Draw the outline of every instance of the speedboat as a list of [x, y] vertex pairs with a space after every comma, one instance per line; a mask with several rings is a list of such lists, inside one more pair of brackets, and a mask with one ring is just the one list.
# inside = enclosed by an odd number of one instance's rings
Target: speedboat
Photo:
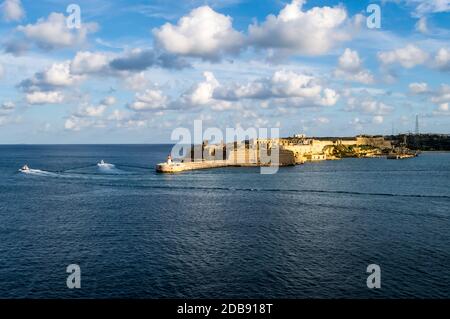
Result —
[[98, 162], [97, 165], [99, 168], [113, 168], [114, 166], [115, 165], [104, 162], [104, 160], [101, 160], [99, 164]]
[[26, 173], [30, 172], [30, 167], [29, 169], [28, 165], [24, 165], [20, 170], [19, 168], [19, 172]]

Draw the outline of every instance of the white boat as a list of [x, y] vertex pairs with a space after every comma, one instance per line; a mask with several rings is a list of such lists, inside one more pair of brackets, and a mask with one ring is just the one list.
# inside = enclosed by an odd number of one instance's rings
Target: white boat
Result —
[[29, 169], [28, 165], [24, 165], [20, 170], [19, 168], [19, 172], [25, 173], [29, 173], [30, 171], [30, 167]]
[[104, 160], [101, 160], [99, 164], [98, 162], [97, 165], [99, 168], [112, 168], [115, 166], [112, 164], [104, 162]]

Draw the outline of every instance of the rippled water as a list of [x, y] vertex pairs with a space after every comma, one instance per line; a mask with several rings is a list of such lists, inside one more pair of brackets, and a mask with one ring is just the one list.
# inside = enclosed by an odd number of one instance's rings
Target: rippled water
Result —
[[[165, 158], [170, 149], [167, 145], [117, 146], [0, 146], [0, 298], [63, 298], [94, 297], [157, 298], [178, 297], [185, 298], [396, 298], [417, 297], [450, 298], [450, 153], [425, 153], [418, 158], [399, 161], [380, 159], [349, 159], [309, 164], [281, 169], [277, 175], [260, 175], [258, 168], [230, 168], [188, 172], [176, 175], [157, 175], [153, 165]], [[74, 263], [79, 264], [82, 272], [82, 287], [79, 291], [66, 289], [66, 266]], [[382, 289], [374, 291], [366, 287], [366, 266], [373, 262], [382, 268]], [[16, 172], [25, 163], [35, 170], [30, 175]], [[116, 166], [103, 170], [95, 164], [102, 159]]]

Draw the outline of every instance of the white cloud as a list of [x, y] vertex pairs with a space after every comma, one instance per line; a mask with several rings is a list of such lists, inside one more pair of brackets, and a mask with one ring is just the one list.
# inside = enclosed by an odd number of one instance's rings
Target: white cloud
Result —
[[449, 109], [450, 99], [450, 85], [446, 84], [441, 84], [439, 88], [435, 90], [427, 89], [426, 93], [430, 96], [429, 101], [437, 106], [436, 107], [436, 108], [431, 114], [435, 116], [439, 116], [441, 115], [446, 116], [450, 115]]
[[435, 13], [446, 12], [450, 11], [450, 2], [447, 0], [383, 0], [386, 2], [394, 2], [398, 3], [402, 2], [409, 6], [414, 7], [414, 9], [412, 12], [412, 16], [417, 17], [421, 17]]
[[74, 116], [69, 117], [71, 118], [66, 119], [64, 126], [65, 129], [67, 130], [76, 131], [80, 131], [82, 127], [87, 125], [88, 122], [84, 119], [79, 118]]
[[426, 52], [414, 45], [409, 44], [405, 47], [391, 51], [383, 52], [378, 53], [378, 59], [385, 65], [395, 64], [399, 64], [405, 68], [412, 68], [418, 65], [425, 63], [428, 58], [428, 54]]
[[370, 84], [374, 82], [374, 78], [371, 72], [368, 70], [363, 69], [362, 59], [359, 56], [358, 52], [347, 48], [342, 55], [338, 58], [338, 67], [334, 73], [336, 77], [342, 78], [349, 81], [362, 83], [366, 84]]
[[85, 79], [83, 76], [71, 74], [70, 61], [64, 61], [66, 62], [52, 64], [51, 66], [44, 71], [36, 73], [32, 77], [21, 82], [20, 86], [25, 90], [29, 92], [32, 91], [43, 91], [52, 90], [57, 87], [66, 87], [74, 85], [80, 82]]
[[339, 58], [338, 63], [339, 61], [339, 67], [343, 70], [351, 72], [358, 71], [360, 70], [362, 66], [362, 62], [357, 51], [354, 51], [348, 48], [344, 50], [344, 52]]
[[421, 33], [426, 34], [428, 33], [427, 21], [426, 17], [421, 17], [418, 21], [415, 26], [415, 29]]
[[126, 112], [116, 109], [108, 116], [108, 120], [115, 121], [119, 122], [129, 118], [130, 114]]
[[438, 110], [442, 112], [448, 112], [449, 110], [449, 103], [447, 102], [448, 103], [443, 103], [439, 105]]
[[434, 60], [435, 68], [436, 66], [439, 70], [446, 71], [450, 71], [450, 50], [444, 48], [440, 48], [442, 49], [439, 49], [434, 59]]
[[321, 92], [322, 88], [316, 81], [312, 76], [301, 74], [291, 71], [282, 70], [274, 73], [271, 79], [271, 93], [275, 96], [279, 96], [283, 97], [287, 96], [294, 97], [304, 97], [308, 98], [317, 96]]
[[2, 102], [1, 109], [6, 110], [13, 110], [15, 108], [16, 104], [10, 101], [7, 101], [3, 103]]
[[410, 92], [414, 94], [421, 94], [429, 92], [428, 84], [424, 82], [420, 82], [422, 83], [411, 83], [409, 86]]
[[431, 100], [433, 103], [440, 104], [450, 102], [450, 85], [444, 84], [442, 84], [439, 89], [434, 95], [431, 99]]
[[111, 106], [117, 103], [117, 99], [113, 96], [108, 96], [104, 98], [101, 102], [102, 105]]
[[376, 100], [370, 96], [361, 96], [357, 97], [349, 97], [347, 100], [347, 105], [345, 109], [347, 111], [355, 111], [360, 113], [378, 115], [384, 115], [388, 114], [392, 112], [393, 108], [383, 102]]
[[269, 15], [262, 24], [254, 24], [250, 25], [248, 30], [250, 43], [257, 47], [278, 49], [287, 53], [294, 53], [306, 55], [318, 55], [327, 53], [333, 48], [340, 43], [351, 39], [352, 33], [352, 28], [351, 23], [348, 18], [346, 10], [342, 6], [332, 7], [314, 7], [307, 11], [302, 11], [305, 0], [293, 0], [292, 3], [286, 5], [280, 12], [278, 16]]
[[75, 46], [80, 45], [85, 41], [88, 34], [96, 31], [98, 27], [95, 23], [83, 23], [79, 29], [74, 28], [72, 29], [68, 28], [66, 24], [66, 17], [60, 13], [51, 13], [47, 19], [42, 18], [37, 21], [36, 24], [29, 24], [24, 26], [20, 26], [16, 29], [23, 33], [27, 39], [34, 42], [39, 47], [46, 50], [49, 50]]
[[138, 74], [149, 68], [180, 69], [190, 66], [186, 61], [172, 54], [158, 52], [152, 49], [147, 49], [136, 48], [126, 51], [120, 54], [116, 54], [99, 52], [92, 52], [86, 51], [78, 52], [71, 63], [71, 71], [75, 74], [89, 74], [105, 76], [111, 76], [130, 77], [133, 73]]
[[157, 67], [171, 69], [182, 69], [190, 66], [190, 64], [186, 61], [175, 54], [164, 52], [158, 52], [160, 50], [135, 48], [131, 50], [127, 50], [121, 55], [112, 60], [109, 65], [112, 70], [126, 72], [124, 71], [135, 72], [140, 72], [152, 67]]
[[238, 102], [226, 101], [215, 100], [211, 100], [212, 102], [210, 106], [212, 111], [221, 111], [238, 110], [242, 109], [242, 105]]
[[5, 70], [4, 72], [4, 68], [2, 64], [0, 64], [0, 79], [4, 76]]
[[68, 86], [73, 85], [77, 83], [84, 78], [74, 75], [70, 71], [70, 64], [67, 62], [63, 63], [56, 63], [52, 65], [49, 69], [42, 73], [41, 72], [42, 78], [38, 79], [44, 83], [53, 86]]
[[71, 72], [75, 74], [88, 74], [102, 72], [106, 67], [107, 69], [110, 59], [106, 54], [101, 53], [84, 51], [85, 52], [78, 52], [72, 61], [70, 65]]
[[56, 91], [52, 91], [46, 92], [45, 92], [38, 91], [26, 94], [26, 101], [30, 104], [57, 104], [63, 102], [64, 98], [64, 97], [61, 92]]
[[334, 90], [327, 88], [323, 90], [323, 95], [319, 100], [318, 105], [327, 106], [332, 106], [336, 104], [339, 99], [339, 94]]
[[319, 124], [329, 124], [330, 122], [330, 120], [328, 118], [324, 117], [319, 117], [315, 119], [315, 122]]
[[450, 2], [447, 0], [406, 0], [411, 3], [417, 4], [417, 6], [415, 12], [416, 16], [421, 16], [432, 13], [446, 12], [450, 11]]
[[67, 130], [72, 131], [80, 131], [85, 128], [105, 128], [107, 125], [107, 123], [101, 119], [89, 117], [81, 117], [74, 115], [72, 115], [68, 118], [67, 118], [64, 124], [64, 128]]
[[78, 117], [101, 117], [104, 113], [107, 108], [107, 105], [101, 104], [97, 106], [88, 105], [81, 107], [74, 115]]
[[349, 123], [352, 125], [353, 125], [358, 129], [362, 129], [362, 124], [365, 124], [365, 121], [357, 117], [356, 117], [352, 119], [351, 119]]
[[144, 72], [140, 72], [140, 73], [133, 74], [128, 76], [124, 79], [125, 85], [128, 89], [130, 89], [134, 91], [141, 91], [143, 90], [150, 85], [149, 81], [146, 77]]
[[385, 121], [384, 120], [383, 116], [379, 115], [375, 116], [372, 119], [372, 123], [377, 124], [381, 124]]
[[131, 110], [138, 111], [142, 111], [159, 110], [167, 108], [169, 99], [164, 94], [161, 90], [148, 89], [141, 93], [137, 93], [135, 96], [135, 101], [128, 105]]
[[277, 99], [285, 99], [287, 104], [299, 106], [304, 105], [329, 106], [335, 105], [339, 98], [337, 92], [329, 88], [324, 88], [319, 84], [319, 80], [313, 76], [286, 70], [280, 70], [273, 73], [270, 78], [263, 78], [244, 84], [235, 84], [224, 87], [218, 87], [214, 93], [214, 98], [229, 101], [245, 99], [256, 99], [260, 100]]
[[117, 126], [120, 127], [132, 129], [137, 129], [146, 127], [149, 125], [149, 121], [144, 119], [130, 119], [120, 122], [117, 123]]
[[23, 8], [20, 0], [6, 0], [1, 4], [0, 9], [2, 11], [3, 19], [4, 21], [8, 22], [21, 20], [25, 15], [25, 12]]
[[197, 84], [193, 87], [186, 93], [182, 97], [183, 101], [189, 105], [192, 106], [206, 105], [212, 101], [213, 95], [216, 88], [219, 87], [219, 83], [212, 72], [204, 72], [203, 75], [205, 79], [204, 81]]
[[202, 6], [191, 11], [188, 15], [181, 18], [176, 25], [168, 23], [164, 24], [161, 28], [152, 30], [158, 46], [171, 53], [182, 55], [198, 57], [205, 59], [214, 60], [219, 59], [224, 53], [237, 53], [244, 43], [244, 36], [233, 28], [232, 23], [232, 18], [216, 12], [208, 6]]

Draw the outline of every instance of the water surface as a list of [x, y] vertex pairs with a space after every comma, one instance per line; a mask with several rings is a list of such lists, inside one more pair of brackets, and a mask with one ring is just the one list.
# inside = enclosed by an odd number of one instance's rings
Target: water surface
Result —
[[[399, 161], [382, 159], [349, 159], [308, 164], [281, 169], [277, 175], [260, 175], [258, 168], [229, 168], [187, 172], [176, 175], [157, 175], [153, 166], [165, 158], [171, 147], [167, 145], [152, 145], [74, 146], [0, 146], [0, 298], [304, 298], [450, 298], [450, 153], [425, 153], [417, 158]], [[366, 288], [366, 267], [373, 262], [382, 267], [382, 289], [376, 291]], [[69, 291], [66, 286], [66, 266], [74, 263], [79, 264], [82, 272], [82, 289]], [[25, 163], [35, 170], [31, 175], [16, 172]], [[115, 165], [110, 169], [101, 169], [95, 164], [102, 159]]]

